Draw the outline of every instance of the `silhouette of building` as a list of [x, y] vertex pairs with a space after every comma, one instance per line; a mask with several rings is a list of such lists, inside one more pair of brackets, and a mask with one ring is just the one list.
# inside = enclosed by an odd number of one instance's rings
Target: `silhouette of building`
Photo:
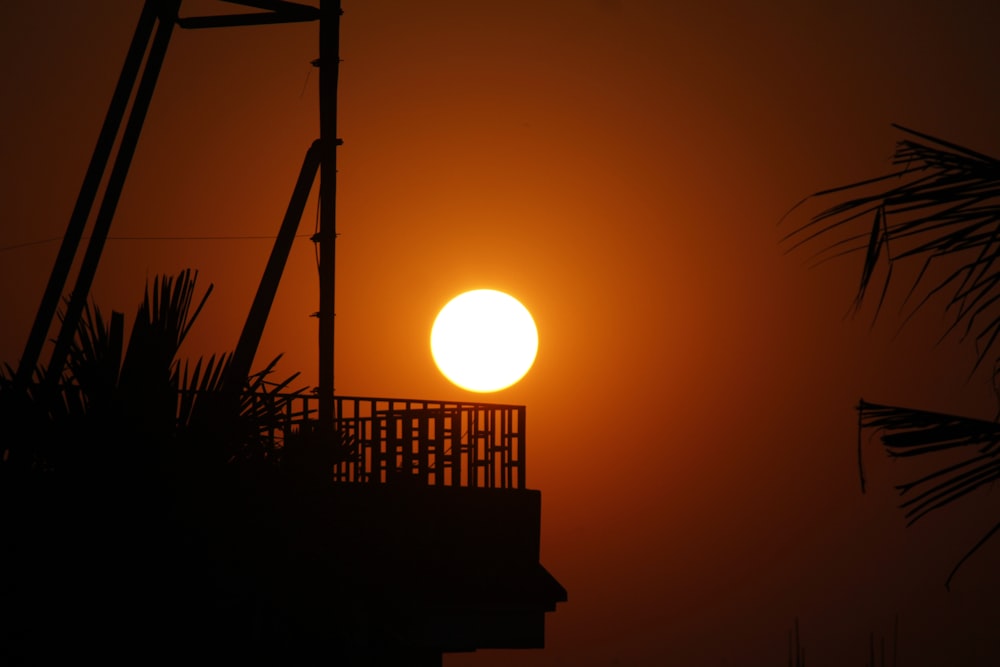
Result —
[[[311, 663], [327, 656], [338, 664], [440, 664], [442, 653], [487, 648], [541, 648], [544, 644], [544, 619], [568, 594], [540, 563], [541, 493], [526, 487], [525, 407], [500, 404], [338, 396], [333, 393], [333, 284], [335, 229], [336, 99], [340, 3], [323, 0], [319, 8], [278, 0], [226, 0], [261, 11], [229, 15], [180, 18], [180, 0], [146, 0], [88, 170], [20, 362], [2, 404], [5, 418], [21, 419], [25, 434], [51, 413], [20, 413], [21, 401], [71, 391], [62, 384], [67, 358], [85, 311], [89, 292], [173, 28], [208, 28], [296, 21], [320, 22], [320, 139], [310, 148], [241, 337], [217, 388], [197, 399], [205, 407], [200, 431], [225, 439], [246, 403], [276, 401], [257, 423], [258, 445], [275, 469], [264, 473], [250, 465], [205, 482], [154, 522], [150, 508], [163, 500], [123, 508], [111, 501], [94, 507], [114, 508], [101, 555], [82, 560], [42, 588], [54, 598], [50, 609], [38, 590], [14, 585], [4, 589], [25, 606], [4, 615], [6, 640], [23, 631], [24, 647], [49, 632], [33, 626], [37, 620], [85, 643], [45, 655], [81, 657], [89, 646], [133, 637], [147, 657], [161, 650], [184, 655], [199, 640], [213, 635], [212, 649], [231, 659]], [[322, 164], [320, 230], [319, 386], [313, 395], [248, 392], [247, 378], [310, 186]], [[16, 551], [26, 539], [35, 545], [24, 554], [53, 553], [77, 539], [95, 539], [62, 504], [93, 488], [93, 478], [76, 483], [29, 511], [3, 547]], [[38, 361], [103, 182], [103, 196], [49, 362], [40, 378]], [[112, 616], [121, 624], [112, 640], [88, 612], [89, 600], [113, 590], [120, 603]], [[133, 559], [124, 574], [109, 563], [108, 553], [126, 547], [148, 555]], [[149, 556], [166, 537], [129, 532], [137, 523], [170, 531], [171, 549]], [[38, 499], [48, 493], [38, 485], [26, 491], [7, 487], [8, 499]], [[47, 566], [27, 555], [16, 562], [41, 573]], [[114, 326], [121, 356], [121, 317]], [[77, 612], [51, 616], [57, 605]], [[40, 663], [29, 649], [17, 656]]]

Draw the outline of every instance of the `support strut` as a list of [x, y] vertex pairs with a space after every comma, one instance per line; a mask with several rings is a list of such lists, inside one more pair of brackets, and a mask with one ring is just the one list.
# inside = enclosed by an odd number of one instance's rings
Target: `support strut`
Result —
[[129, 116], [97, 216], [89, 243], [69, 301], [43, 382], [47, 389], [54, 387], [61, 376], [64, 365], [92, 284], [116, 209], [152, 97], [177, 16], [180, 0], [157, 0], [152, 2], [156, 7], [156, 17], [159, 21]]
[[143, 7], [115, 89], [65, 233], [15, 375], [15, 386], [22, 391], [33, 381], [41, 351], [53, 320], [75, 256], [77, 252], [116, 138], [118, 134], [145, 54], [157, 19], [156, 3], [148, 0]]
[[308, 149], [284, 217], [241, 334], [228, 368], [224, 388], [225, 393], [235, 394], [241, 390], [248, 377], [285, 266], [313, 183], [320, 164], [321, 144], [317, 139]]

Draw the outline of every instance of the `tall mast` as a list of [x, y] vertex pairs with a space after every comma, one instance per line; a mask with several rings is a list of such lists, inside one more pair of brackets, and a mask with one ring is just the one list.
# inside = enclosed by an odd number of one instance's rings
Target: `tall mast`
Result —
[[336, 149], [340, 142], [337, 136], [337, 96], [339, 65], [339, 38], [342, 9], [340, 0], [320, 0], [320, 40], [319, 107], [321, 164], [319, 228], [316, 240], [319, 244], [318, 402], [320, 429], [332, 432], [335, 418], [334, 385], [334, 332], [336, 220], [335, 216], [336, 196]]

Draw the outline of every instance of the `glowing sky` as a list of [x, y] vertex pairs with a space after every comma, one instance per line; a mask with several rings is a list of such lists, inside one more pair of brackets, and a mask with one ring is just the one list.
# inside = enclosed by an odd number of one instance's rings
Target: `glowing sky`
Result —
[[[445, 665], [688, 665], [785, 664], [787, 631], [798, 616], [811, 665], [864, 664], [870, 631], [888, 636], [899, 613], [901, 666], [1000, 663], [996, 618], [1000, 540], [974, 558], [947, 594], [942, 584], [955, 560], [997, 519], [988, 495], [906, 530], [891, 486], [903, 478], [872, 444], [868, 452], [870, 493], [860, 495], [855, 464], [857, 398], [991, 418], [996, 408], [987, 375], [967, 376], [976, 351], [951, 339], [934, 347], [945, 322], [930, 311], [894, 338], [899, 319], [844, 318], [853, 297], [860, 257], [809, 269], [807, 253], [784, 255], [778, 219], [805, 194], [885, 171], [896, 139], [893, 121], [999, 156], [1000, 91], [991, 68], [999, 59], [1000, 4], [848, 1], [668, 2], [657, 0], [344, 0], [339, 153], [336, 389], [340, 394], [470, 400], [435, 371], [426, 340], [440, 306], [462, 291], [489, 286], [513, 294], [533, 312], [542, 340], [534, 367], [523, 381], [493, 398], [528, 406], [528, 482], [543, 493], [542, 562], [569, 590], [570, 600], [548, 617], [546, 650], [446, 657]], [[266, 236], [275, 234], [304, 154], [317, 133], [316, 25], [307, 24], [175, 33], [111, 236]], [[141, 5], [128, 0], [86, 2], [11, 3], [0, 26], [0, 211], [0, 360], [16, 363], [59, 242], [62, 236]], [[118, 240], [110, 241], [93, 292], [101, 307], [134, 313], [146, 276], [193, 267], [216, 290], [187, 344], [189, 355], [225, 351], [234, 345], [270, 248], [269, 240]], [[297, 240], [255, 365], [285, 352], [279, 370], [315, 383], [316, 268], [312, 244]], [[217, 10], [216, 2], [185, 1], [182, 16]], [[300, 233], [311, 234], [316, 208], [311, 201]]]

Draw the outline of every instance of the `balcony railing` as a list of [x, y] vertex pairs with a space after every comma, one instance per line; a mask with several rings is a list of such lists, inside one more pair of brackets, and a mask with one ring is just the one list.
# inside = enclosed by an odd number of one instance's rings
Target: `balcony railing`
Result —
[[499, 404], [339, 396], [335, 397], [336, 425], [334, 434], [323, 434], [317, 431], [316, 396], [297, 395], [286, 403], [287, 419], [275, 434], [285, 447], [295, 447], [297, 442], [308, 441], [308, 447], [328, 450], [322, 460], [332, 464], [332, 475], [335, 482], [390, 483], [417, 482], [430, 485], [515, 489], [525, 488], [525, 407]]
[[[247, 418], [253, 446], [247, 449], [290, 464], [310, 474], [317, 474], [342, 483], [419, 483], [436, 486], [525, 489], [525, 407], [505, 404], [343, 396], [335, 396], [335, 419], [332, 432], [318, 428], [318, 398], [313, 394], [252, 391], [239, 395], [240, 406], [229, 405], [221, 394], [191, 390], [178, 391], [174, 422], [183, 428], [205, 423], [206, 416], [235, 409]], [[85, 414], [91, 409], [87, 395], [79, 386], [66, 384], [59, 387], [61, 399], [57, 413]], [[172, 406], [165, 404], [162, 410], [152, 410], [168, 425]]]

